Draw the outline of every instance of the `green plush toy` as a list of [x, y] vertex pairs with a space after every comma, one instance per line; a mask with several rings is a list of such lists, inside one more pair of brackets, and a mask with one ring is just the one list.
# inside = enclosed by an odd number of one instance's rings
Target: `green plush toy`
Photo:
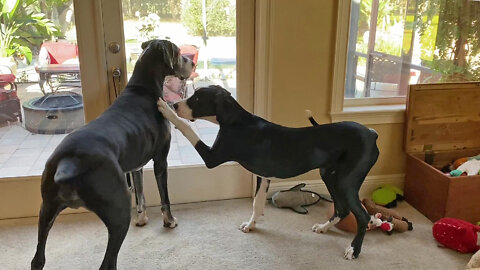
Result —
[[404, 194], [402, 190], [392, 185], [384, 185], [373, 192], [372, 196], [372, 200], [378, 205], [381, 205], [388, 208], [396, 207], [397, 205], [397, 201], [400, 201], [404, 199]]

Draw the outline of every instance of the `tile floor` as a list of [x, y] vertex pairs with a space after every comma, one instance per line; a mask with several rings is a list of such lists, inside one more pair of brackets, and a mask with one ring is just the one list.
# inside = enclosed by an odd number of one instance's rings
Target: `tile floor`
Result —
[[[55, 148], [67, 134], [48, 135], [31, 133], [22, 127], [20, 123], [14, 123], [0, 128], [0, 178], [5, 177], [15, 177], [22, 176], [41, 175], [46, 161], [54, 150]], [[169, 166], [190, 165], [203, 163], [201, 158], [193, 147], [183, 135], [176, 129], [172, 126], [172, 138], [168, 161]], [[190, 124], [200, 137], [206, 144], [213, 144], [218, 130], [218, 126], [212, 123], [203, 120], [199, 120]], [[145, 167], [153, 166], [151, 161]]]

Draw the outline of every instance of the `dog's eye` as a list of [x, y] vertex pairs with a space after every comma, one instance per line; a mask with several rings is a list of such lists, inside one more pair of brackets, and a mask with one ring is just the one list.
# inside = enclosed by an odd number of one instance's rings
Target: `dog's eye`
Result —
[[197, 97], [193, 100], [196, 102], [200, 101], [199, 100], [199, 98]]

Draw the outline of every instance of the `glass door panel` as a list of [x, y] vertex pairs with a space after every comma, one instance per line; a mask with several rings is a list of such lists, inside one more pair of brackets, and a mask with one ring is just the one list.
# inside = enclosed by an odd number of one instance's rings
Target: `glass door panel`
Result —
[[15, 15], [10, 17], [4, 16], [5, 20], [2, 19], [2, 26], [21, 22], [26, 19], [30, 20], [30, 25], [12, 31], [11, 35], [16, 36], [8, 46], [6, 51], [0, 52], [4, 58], [0, 58], [0, 114], [0, 177], [12, 177], [36, 175], [41, 175], [46, 161], [55, 148], [66, 135], [85, 123], [80, 70], [79, 65], [73, 1], [29, 1], [25, 2], [19, 0], [20, 4], [10, 11]]
[[[163, 39], [168, 39], [179, 46], [183, 54], [191, 58], [196, 64], [195, 71], [187, 82], [186, 89], [173, 89], [168, 82], [164, 88], [165, 99], [172, 103], [191, 96], [196, 88], [213, 84], [220, 85], [232, 93], [233, 97], [237, 98], [236, 49], [236, 1], [226, 0], [209, 1], [203, 0], [168, 0], [156, 1], [134, 0], [122, 0], [124, 33], [127, 69], [127, 77], [130, 78], [135, 63], [141, 53], [141, 43], [154, 38]], [[167, 163], [171, 166], [203, 164], [202, 160], [195, 150], [179, 131], [172, 127], [172, 141]], [[212, 145], [218, 131], [218, 126], [206, 121], [198, 120], [190, 124], [205, 143]]]

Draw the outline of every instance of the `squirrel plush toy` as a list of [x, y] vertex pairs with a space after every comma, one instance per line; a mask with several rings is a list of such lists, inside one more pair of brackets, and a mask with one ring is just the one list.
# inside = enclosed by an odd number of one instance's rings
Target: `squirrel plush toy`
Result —
[[362, 202], [366, 209], [369, 214], [373, 216], [371, 223], [373, 225], [380, 228], [385, 231], [389, 234], [391, 234], [393, 230], [400, 232], [404, 232], [406, 231], [413, 230], [413, 225], [406, 218], [399, 215], [396, 211], [376, 204], [369, 198], [365, 198]]

